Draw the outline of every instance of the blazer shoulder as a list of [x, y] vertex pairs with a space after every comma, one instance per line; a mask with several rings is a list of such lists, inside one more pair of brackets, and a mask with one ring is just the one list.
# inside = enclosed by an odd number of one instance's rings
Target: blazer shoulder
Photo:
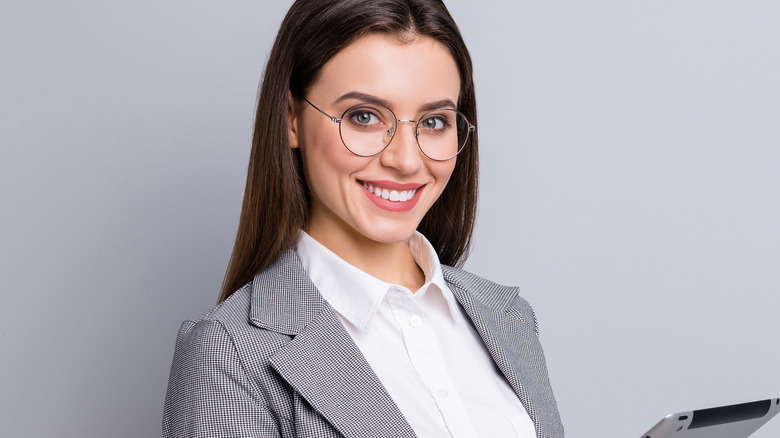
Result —
[[520, 295], [520, 288], [515, 286], [508, 286], [499, 284], [467, 271], [451, 266], [443, 265], [442, 269], [445, 280], [452, 287], [459, 291], [453, 290], [456, 294], [465, 294], [491, 308], [503, 309], [532, 325], [538, 336], [538, 324], [534, 310], [528, 301]]
[[[483, 303], [492, 307], [500, 307], [505, 306], [514, 301], [519, 295], [519, 288], [515, 286], [506, 286], [491, 281], [470, 272], [450, 266], [442, 265], [442, 270], [445, 281], [451, 286], [468, 292]], [[521, 299], [523, 303], [528, 304], [525, 300]]]
[[286, 394], [277, 395], [268, 389], [279, 387], [276, 377], [267, 367], [268, 358], [289, 341], [285, 336], [255, 327], [251, 327], [248, 321], [248, 310], [243, 291], [239, 290], [214, 309], [200, 316], [183, 322], [177, 338], [164, 406], [163, 421], [163, 437], [255, 436], [278, 436], [282, 420], [279, 415], [278, 399]]
[[187, 345], [191, 347], [205, 347], [211, 344], [229, 343], [243, 361], [250, 357], [262, 360], [271, 356], [291, 340], [290, 336], [253, 325], [250, 321], [251, 293], [251, 282], [235, 292], [213, 309], [195, 318], [189, 319], [183, 322], [179, 331], [177, 342], [177, 350]]

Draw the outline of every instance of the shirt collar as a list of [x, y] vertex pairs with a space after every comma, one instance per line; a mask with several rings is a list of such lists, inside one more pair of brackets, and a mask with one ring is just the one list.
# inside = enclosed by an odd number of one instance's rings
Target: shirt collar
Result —
[[[311, 280], [328, 303], [341, 315], [362, 332], [366, 331], [389, 290], [402, 288], [374, 277], [345, 261], [302, 230], [295, 250]], [[441, 265], [435, 250], [427, 239], [420, 232], [415, 232], [408, 242], [413, 258], [425, 275], [425, 284], [413, 296], [417, 298], [434, 289], [440, 291], [448, 306], [451, 317], [457, 320], [460, 316], [460, 311], [456, 300], [444, 281]]]
[[414, 294], [418, 298], [433, 288], [438, 290], [446, 301], [451, 318], [457, 322], [461, 317], [461, 312], [457, 301], [444, 280], [442, 268], [437, 254], [431, 243], [419, 232], [415, 232], [409, 241], [410, 250], [415, 261], [423, 271], [425, 275], [426, 282], [422, 288]]

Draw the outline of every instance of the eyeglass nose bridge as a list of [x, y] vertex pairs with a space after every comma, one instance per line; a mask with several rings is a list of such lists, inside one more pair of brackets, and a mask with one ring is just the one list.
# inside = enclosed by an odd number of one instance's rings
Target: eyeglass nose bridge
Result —
[[385, 148], [390, 145], [388, 144], [393, 140], [398, 128], [398, 123], [403, 122], [411, 123], [415, 124], [414, 134], [415, 140], [418, 144], [419, 148], [419, 138], [418, 140], [419, 132], [416, 126], [419, 126], [419, 120], [400, 119], [396, 119], [396, 123], [395, 126], [387, 130], [385, 134], [385, 144], [386, 142]]

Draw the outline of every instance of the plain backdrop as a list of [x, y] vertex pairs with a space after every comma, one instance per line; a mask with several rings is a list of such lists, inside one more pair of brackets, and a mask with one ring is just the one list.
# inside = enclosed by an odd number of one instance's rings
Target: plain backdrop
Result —
[[[466, 268], [495, 281], [520, 286], [537, 313], [554, 389], [568, 437], [637, 437], [667, 413], [780, 396], [779, 295], [780, 271], [780, 3], [773, 1], [485, 1], [449, 0], [449, 6], [473, 54], [477, 84], [481, 157], [481, 195], [475, 247]], [[0, 240], [0, 429], [5, 437], [159, 437], [161, 414], [176, 332], [181, 321], [213, 307], [232, 246], [243, 191], [258, 84], [268, 52], [289, 1], [2, 1], [0, 8]], [[754, 438], [780, 437], [780, 419], [774, 419]]]

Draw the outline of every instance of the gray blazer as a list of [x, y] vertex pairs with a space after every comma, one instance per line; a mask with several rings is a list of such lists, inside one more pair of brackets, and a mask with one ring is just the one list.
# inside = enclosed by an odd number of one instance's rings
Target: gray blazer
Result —
[[[163, 437], [367, 437], [415, 437], [413, 431], [341, 323], [335, 312], [312, 284], [294, 250], [289, 251], [213, 310], [198, 319], [184, 322], [178, 334], [164, 409]], [[517, 289], [497, 285], [458, 269], [444, 267], [444, 277], [495, 361], [522, 402], [534, 423], [539, 438], [564, 438], [564, 432], [550, 384], [534, 315], [528, 303], [518, 295]]]

